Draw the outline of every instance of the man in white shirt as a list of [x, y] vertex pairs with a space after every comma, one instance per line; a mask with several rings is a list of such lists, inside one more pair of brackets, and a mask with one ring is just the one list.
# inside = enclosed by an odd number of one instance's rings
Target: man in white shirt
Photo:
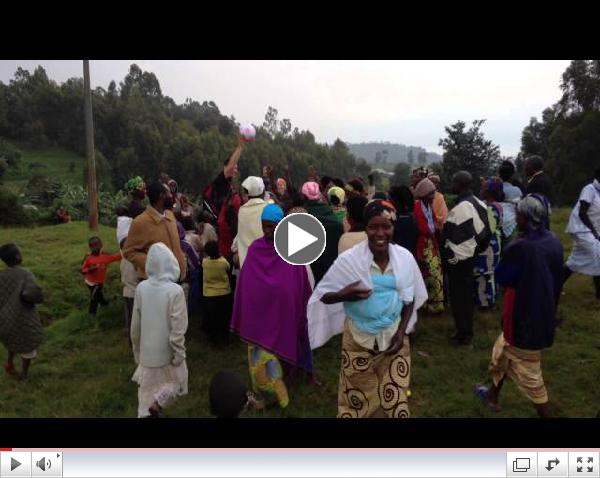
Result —
[[261, 217], [262, 212], [264, 208], [268, 203], [263, 198], [265, 187], [263, 179], [259, 177], [250, 176], [242, 182], [243, 189], [248, 198], [247, 202], [241, 206], [238, 215], [238, 231], [232, 245], [232, 251], [238, 255], [239, 264], [240, 270], [243, 265], [249, 247], [253, 241], [263, 236]]

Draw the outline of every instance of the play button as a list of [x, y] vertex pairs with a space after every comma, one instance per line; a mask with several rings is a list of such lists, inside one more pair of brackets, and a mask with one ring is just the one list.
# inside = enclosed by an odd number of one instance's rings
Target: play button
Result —
[[285, 217], [278, 225], [275, 231], [274, 241], [276, 250], [280, 257], [287, 262], [294, 265], [306, 265], [311, 263], [318, 259], [324, 251], [326, 243], [326, 234], [323, 226], [318, 219], [311, 215], [304, 213], [296, 213]]
[[10, 469], [11, 467], [11, 472], [15, 470], [17, 468], [22, 465], [22, 463], [18, 461], [11, 457], [11, 462]]

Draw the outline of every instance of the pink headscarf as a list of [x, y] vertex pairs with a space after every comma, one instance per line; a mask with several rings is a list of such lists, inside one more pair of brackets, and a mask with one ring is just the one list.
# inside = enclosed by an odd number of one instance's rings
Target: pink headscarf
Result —
[[302, 187], [301, 192], [310, 200], [319, 200], [321, 196], [319, 184], [315, 182], [306, 182]]

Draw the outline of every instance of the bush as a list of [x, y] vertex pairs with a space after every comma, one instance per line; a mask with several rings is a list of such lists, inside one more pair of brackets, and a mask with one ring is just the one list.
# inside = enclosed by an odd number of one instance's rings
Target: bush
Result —
[[5, 159], [9, 167], [18, 167], [18, 163], [21, 158], [22, 154], [20, 150], [15, 146], [9, 142], [4, 139], [0, 138], [0, 157]]
[[43, 212], [44, 211], [33, 205], [23, 205], [22, 208], [26, 223], [29, 224], [39, 224], [41, 221], [43, 216]]
[[[54, 200], [51, 209], [55, 218], [61, 210], [67, 212], [72, 220], [85, 220], [88, 216], [88, 195], [85, 187], [64, 183], [60, 183], [58, 194]], [[98, 211], [100, 223], [107, 225], [116, 226], [116, 218], [115, 211], [118, 206], [126, 203], [128, 198], [123, 191], [119, 191], [115, 194], [104, 191], [98, 191]]]
[[4, 226], [19, 225], [26, 225], [30, 224], [30, 220], [27, 214], [25, 214], [19, 198], [17, 195], [5, 188], [0, 188], [0, 225]]
[[128, 203], [128, 197], [121, 189], [115, 194], [103, 191], [99, 193], [98, 201], [99, 221], [103, 224], [111, 226], [116, 226], [116, 216], [115, 212], [117, 207]]
[[41, 207], [48, 207], [52, 206], [54, 202], [62, 193], [62, 183], [57, 180], [52, 181], [47, 177], [36, 173], [28, 182], [25, 188], [25, 199], [28, 204], [32, 204]]
[[76, 185], [72, 185], [64, 183], [59, 183], [59, 195], [53, 200], [52, 209], [56, 214], [61, 210], [66, 211], [70, 216], [72, 220], [84, 220], [87, 216], [87, 192], [82, 186]]

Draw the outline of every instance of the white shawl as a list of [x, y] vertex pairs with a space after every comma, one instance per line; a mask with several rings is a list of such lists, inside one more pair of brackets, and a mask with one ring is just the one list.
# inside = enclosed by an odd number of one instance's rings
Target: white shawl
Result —
[[[340, 255], [317, 286], [309, 300], [307, 311], [309, 334], [311, 349], [315, 349], [323, 345], [332, 337], [343, 332], [345, 317], [343, 303], [331, 304], [324, 304], [320, 299], [327, 293], [336, 292], [350, 284], [359, 281], [367, 289], [373, 289], [370, 270], [373, 259], [373, 255], [370, 250], [367, 241], [363, 241]], [[417, 319], [417, 311], [426, 301], [428, 297], [427, 290], [417, 263], [411, 253], [406, 249], [398, 245], [390, 244], [389, 249], [390, 261], [399, 293], [404, 302], [414, 302], [414, 310], [407, 327], [406, 333], [411, 333], [414, 329]]]

